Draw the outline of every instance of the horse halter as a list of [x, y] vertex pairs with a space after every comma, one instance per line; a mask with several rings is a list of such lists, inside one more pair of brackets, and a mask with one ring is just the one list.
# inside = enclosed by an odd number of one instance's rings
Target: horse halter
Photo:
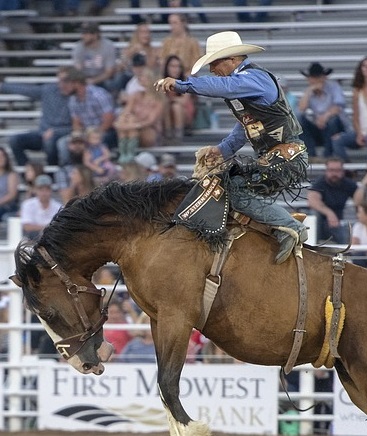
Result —
[[[50, 267], [53, 272], [61, 281], [66, 287], [68, 293], [72, 296], [73, 302], [84, 328], [84, 332], [76, 335], [71, 336], [54, 343], [55, 346], [58, 352], [67, 360], [74, 356], [83, 346], [85, 342], [99, 332], [108, 318], [108, 304], [103, 307], [103, 298], [107, 292], [105, 288], [98, 289], [94, 287], [80, 286], [72, 282], [70, 278], [66, 273], [52, 258], [44, 247], [39, 247], [38, 250], [41, 255]], [[100, 310], [101, 316], [97, 323], [93, 324], [90, 321], [79, 297], [79, 293], [88, 293], [100, 296]]]

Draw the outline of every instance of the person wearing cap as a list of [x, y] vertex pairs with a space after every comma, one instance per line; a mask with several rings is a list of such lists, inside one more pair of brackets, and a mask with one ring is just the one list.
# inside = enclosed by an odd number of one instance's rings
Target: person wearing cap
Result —
[[[100, 129], [103, 135], [103, 141], [111, 149], [117, 146], [117, 135], [113, 125], [115, 118], [115, 111], [114, 102], [111, 94], [106, 90], [98, 86], [88, 84], [85, 74], [83, 72], [72, 67], [65, 78], [65, 81], [71, 84], [72, 94], [69, 99], [68, 104], [72, 119], [72, 131], [83, 131], [92, 126]], [[60, 139], [57, 145], [59, 152], [67, 149], [67, 144], [70, 138], [69, 136]]]
[[269, 197], [274, 197], [283, 191], [291, 191], [295, 188], [300, 188], [300, 184], [306, 177], [308, 158], [305, 145], [299, 138], [301, 128], [285, 97], [276, 77], [268, 71], [250, 62], [247, 55], [263, 51], [262, 47], [250, 44], [243, 44], [238, 32], [226, 31], [209, 36], [206, 43], [206, 54], [197, 60], [190, 73], [197, 74], [204, 66], [209, 65], [210, 71], [214, 76], [189, 77], [183, 81], [168, 77], [155, 82], [156, 89], [166, 92], [172, 91], [196, 94], [210, 97], [223, 98], [237, 120], [232, 132], [216, 146], [205, 147], [202, 151], [207, 172], [214, 169], [218, 162], [231, 159], [244, 144], [248, 140], [259, 158], [253, 161], [249, 156], [246, 164], [236, 163], [231, 171], [227, 187], [233, 209], [245, 214], [254, 220], [274, 227], [273, 231], [280, 244], [279, 252], [276, 257], [276, 263], [280, 264], [288, 258], [295, 246], [307, 240], [306, 227], [294, 218], [283, 208], [275, 202], [275, 198], [270, 201]]
[[49, 224], [53, 217], [63, 205], [52, 197], [52, 180], [50, 176], [45, 174], [42, 174], [36, 177], [34, 185], [35, 187], [36, 196], [25, 200], [21, 203], [20, 214], [20, 218], [24, 236], [33, 239], [37, 238], [42, 230]]
[[[309, 155], [313, 161], [317, 161], [317, 147], [323, 146], [323, 156], [324, 158], [334, 155], [333, 144], [333, 138], [335, 138], [342, 132], [348, 129], [348, 120], [344, 110], [346, 105], [345, 98], [341, 86], [335, 81], [327, 77], [334, 71], [330, 68], [326, 68], [317, 62], [310, 64], [308, 71], [300, 71], [307, 79], [308, 85], [299, 101], [299, 112], [298, 117], [304, 133], [301, 137], [307, 145]], [[307, 114], [310, 109], [311, 115]]]
[[81, 39], [74, 48], [72, 54], [73, 65], [78, 69], [84, 72], [88, 84], [101, 86], [110, 91], [114, 91], [114, 83], [113, 79], [116, 69], [116, 52], [112, 41], [101, 36], [98, 24], [93, 22], [84, 22], [81, 28]]
[[152, 182], [165, 180], [172, 179], [177, 177], [177, 171], [176, 160], [174, 155], [169, 153], [164, 153], [160, 158], [158, 167], [158, 170], [147, 177], [147, 181]]

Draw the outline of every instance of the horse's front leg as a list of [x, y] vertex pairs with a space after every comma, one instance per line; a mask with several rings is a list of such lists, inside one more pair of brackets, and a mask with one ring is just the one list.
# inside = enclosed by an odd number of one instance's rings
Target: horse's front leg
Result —
[[185, 324], [185, 320], [171, 314], [169, 317], [163, 319], [160, 317], [157, 321], [151, 319], [151, 325], [152, 333], [156, 349], [158, 369], [158, 384], [160, 396], [166, 410], [168, 419], [171, 436], [210, 436], [211, 432], [206, 424], [194, 421], [188, 416], [181, 403], [179, 397], [179, 384], [181, 372], [186, 358], [187, 348], [192, 329], [193, 328]]

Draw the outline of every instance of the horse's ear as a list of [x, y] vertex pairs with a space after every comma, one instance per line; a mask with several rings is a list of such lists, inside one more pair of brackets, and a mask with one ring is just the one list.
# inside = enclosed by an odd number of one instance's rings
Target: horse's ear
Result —
[[13, 275], [8, 278], [13, 281], [13, 283], [19, 287], [22, 287], [22, 283], [19, 278], [16, 274]]

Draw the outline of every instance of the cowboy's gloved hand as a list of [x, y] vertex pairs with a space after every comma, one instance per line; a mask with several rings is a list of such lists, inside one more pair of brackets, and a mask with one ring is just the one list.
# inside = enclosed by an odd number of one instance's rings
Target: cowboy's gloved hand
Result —
[[176, 81], [177, 80], [170, 77], [166, 77], [166, 78], [158, 80], [158, 81], [154, 83], [154, 88], [155, 86], [156, 91], [161, 91], [165, 92], [174, 91]]
[[218, 163], [218, 158], [222, 158], [222, 155], [220, 150], [218, 146], [207, 146], [205, 152], [205, 161], [207, 168], [211, 168], [217, 165]]

